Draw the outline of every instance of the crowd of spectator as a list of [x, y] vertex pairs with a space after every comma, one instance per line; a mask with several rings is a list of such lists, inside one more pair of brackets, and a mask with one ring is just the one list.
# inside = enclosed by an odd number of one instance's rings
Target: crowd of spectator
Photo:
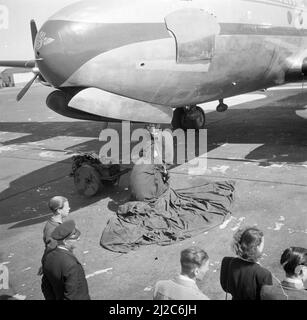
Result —
[[[240, 300], [307, 300], [307, 293], [304, 283], [307, 279], [307, 249], [299, 247], [286, 248], [280, 258], [280, 264], [285, 273], [284, 279], [280, 280], [270, 271], [260, 263], [264, 247], [264, 233], [258, 228], [251, 225], [240, 229], [234, 234], [231, 245], [234, 255], [230, 257], [224, 257], [221, 262], [220, 277], [220, 284], [225, 293], [225, 299]], [[66, 198], [58, 196], [52, 198], [49, 203], [49, 208], [54, 214], [46, 224], [43, 233], [43, 238], [45, 245], [45, 249], [39, 274], [42, 275], [42, 291], [46, 300], [89, 300], [90, 296], [87, 282], [83, 268], [73, 253], [76, 243], [80, 238], [81, 232], [77, 229], [73, 220], [65, 220], [70, 212], [69, 203]], [[156, 283], [153, 296], [153, 300], [211, 300], [208, 296], [200, 290], [197, 283], [203, 280], [206, 273], [209, 269], [209, 254], [204, 250], [196, 246], [192, 246], [182, 250], [180, 255], [181, 273], [168, 280], [161, 280]]]

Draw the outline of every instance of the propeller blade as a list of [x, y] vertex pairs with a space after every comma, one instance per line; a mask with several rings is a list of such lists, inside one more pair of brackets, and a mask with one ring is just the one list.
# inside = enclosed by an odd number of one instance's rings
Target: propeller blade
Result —
[[40, 74], [35, 74], [34, 76], [25, 86], [18, 94], [16, 100], [19, 101], [20, 101], [29, 89], [39, 75]]
[[37, 32], [37, 27], [34, 19], [33, 18], [30, 22], [31, 33], [32, 39], [32, 43], [34, 49], [35, 40], [36, 36], [38, 31]]
[[36, 61], [34, 60], [9, 60], [11, 61], [5, 60], [0, 60], [0, 66], [5, 67], [12, 67], [29, 68], [34, 68], [36, 65]]

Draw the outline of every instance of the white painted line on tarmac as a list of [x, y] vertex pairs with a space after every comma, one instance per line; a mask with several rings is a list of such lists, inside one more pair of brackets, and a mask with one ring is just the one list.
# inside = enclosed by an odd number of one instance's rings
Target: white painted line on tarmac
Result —
[[213, 167], [210, 169], [214, 172], [219, 172], [223, 174], [225, 174], [228, 169], [230, 169], [230, 166], [228, 166], [222, 165], [224, 166], [219, 166]]
[[234, 231], [238, 230], [241, 226], [245, 219], [245, 217], [240, 217], [238, 220], [238, 222], [235, 227], [234, 227], [230, 230]]
[[147, 287], [143, 290], [146, 292], [152, 291], [154, 289], [150, 286], [148, 287]]
[[224, 221], [225, 222], [218, 227], [221, 229], [225, 229], [230, 222], [234, 219], [232, 215], [228, 220]]
[[101, 270], [100, 270], [86, 276], [86, 279], [90, 278], [103, 273], [107, 273], [107, 272], [112, 270], [114, 268], [109, 268]]
[[31, 270], [31, 267], [28, 267], [24, 269], [21, 271], [23, 272]]

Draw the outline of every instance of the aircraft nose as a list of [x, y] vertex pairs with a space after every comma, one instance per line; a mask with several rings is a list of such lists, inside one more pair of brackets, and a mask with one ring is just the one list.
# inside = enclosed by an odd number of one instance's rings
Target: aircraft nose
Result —
[[38, 66], [42, 75], [49, 83], [55, 87], [59, 87], [66, 80], [65, 67], [62, 62], [65, 61], [65, 54], [61, 37], [61, 26], [52, 24], [47, 21], [42, 27], [37, 34], [34, 45], [35, 57], [36, 57]]
[[35, 54], [38, 66], [44, 78], [55, 87], [59, 87], [79, 68], [90, 59], [99, 54], [101, 50], [95, 23], [85, 23], [62, 20], [56, 20], [48, 20], [42, 27], [38, 33], [35, 40]]

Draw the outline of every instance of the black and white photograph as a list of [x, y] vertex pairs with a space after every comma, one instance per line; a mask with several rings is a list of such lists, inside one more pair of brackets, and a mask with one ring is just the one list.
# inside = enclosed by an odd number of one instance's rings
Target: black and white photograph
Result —
[[[136, 318], [173, 316], [189, 318], [200, 316], [200, 302], [204, 310], [209, 300], [307, 300], [307, 0], [0, 0], [0, 300], [99, 300], [115, 302], [102, 313], [111, 316], [132, 316]], [[153, 308], [149, 309], [132, 301], [151, 301]]]

